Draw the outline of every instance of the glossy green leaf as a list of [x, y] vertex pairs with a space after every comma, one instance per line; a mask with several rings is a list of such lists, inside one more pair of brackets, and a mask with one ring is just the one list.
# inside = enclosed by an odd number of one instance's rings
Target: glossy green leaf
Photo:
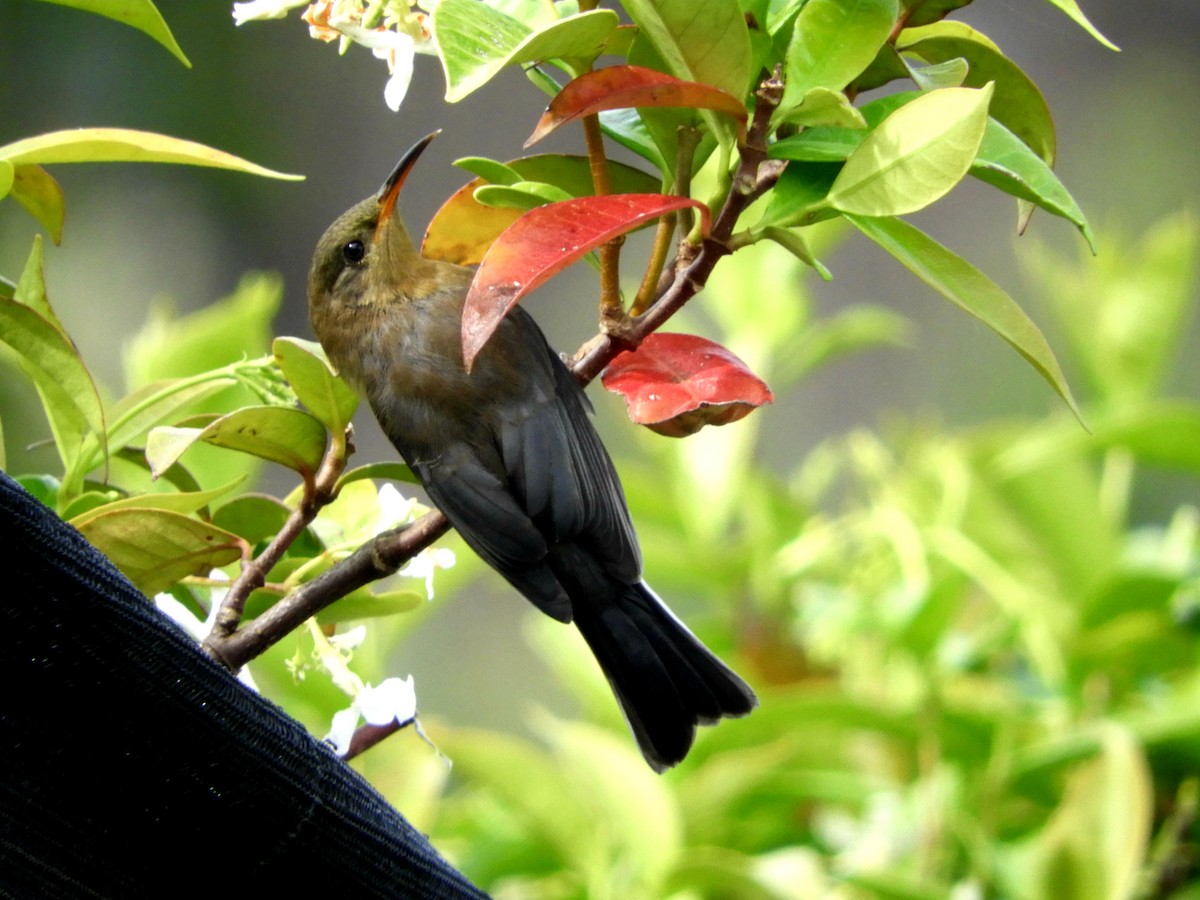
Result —
[[1016, 197], [1034, 203], [1052, 213], [1069, 221], [1077, 227], [1092, 249], [1096, 253], [1095, 237], [1082, 210], [1046, 162], [1010, 131], [996, 120], [990, 119], [975, 161], [971, 168], [971, 175]]
[[840, 163], [822, 162], [808, 163], [792, 163], [787, 166], [772, 191], [766, 209], [756, 227], [808, 225], [837, 215], [825, 199], [842, 167]]
[[457, 102], [485, 84], [507, 65], [533, 63], [549, 60], [580, 59], [590, 61], [604, 51], [619, 25], [619, 18], [610, 10], [594, 10], [552, 22], [535, 31], [522, 22], [478, 0], [444, 0], [435, 7], [432, 17], [432, 25], [447, 84], [446, 102]]
[[1108, 48], [1119, 52], [1119, 47], [1106, 38], [1088, 19], [1083, 13], [1076, 0], [1047, 0], [1061, 10], [1099, 42]]
[[65, 203], [62, 191], [55, 179], [39, 166], [26, 164], [15, 167], [15, 176], [12, 186], [12, 197], [26, 209], [47, 231], [56, 245], [61, 243], [65, 208]]
[[142, 31], [164, 47], [183, 64], [190, 68], [191, 64], [185, 55], [156, 7], [151, 0], [42, 0], [44, 1], [74, 8], [107, 17]]
[[1081, 422], [1082, 418], [1060, 366], [1043, 334], [1011, 297], [973, 266], [911, 225], [894, 218], [871, 218], [847, 214], [848, 219], [862, 232], [886, 250], [927, 284], [990, 327], [1022, 355], [1062, 398]]
[[198, 512], [213, 501], [230, 492], [245, 480], [244, 475], [216, 489], [193, 492], [166, 492], [145, 494], [121, 498], [72, 516], [70, 510], [66, 510], [66, 517], [73, 526], [80, 528], [97, 517], [119, 510], [128, 509], [154, 509], [171, 511], [183, 515], [188, 515]]
[[453, 165], [463, 169], [491, 184], [502, 185], [509, 185], [523, 179], [518, 171], [503, 163], [483, 157], [466, 157], [454, 161]]
[[170, 510], [146, 508], [122, 508], [91, 518], [80, 527], [82, 535], [106, 556], [145, 594], [151, 595], [164, 590], [187, 576], [207, 574], [211, 569], [229, 564], [240, 558], [242, 545], [236, 536], [212, 525]]
[[970, 67], [963, 86], [981, 88], [990, 82], [995, 84], [989, 113], [1016, 134], [1049, 164], [1053, 165], [1056, 152], [1055, 129], [1048, 105], [1035, 83], [985, 36], [957, 22], [943, 21], [929, 26], [903, 30], [895, 45], [902, 53], [914, 55], [930, 63], [936, 64], [959, 58], [965, 59]]
[[848, 159], [830, 189], [827, 202], [839, 211], [868, 216], [889, 216], [917, 211], [945, 195], [969, 170], [983, 137], [992, 90], [988, 87], [981, 90], [950, 88], [924, 94], [895, 112], [869, 134]]
[[308, 477], [314, 475], [324, 454], [326, 443], [326, 429], [320, 421], [308, 413], [299, 410], [273, 406], [245, 407], [220, 418], [203, 428], [160, 427], [151, 431], [147, 439], [146, 456], [156, 477], [175, 463], [186, 450], [198, 441], [242, 452], [286, 466]]
[[[665, 64], [664, 70], [685, 81], [701, 82], [721, 89], [739, 99], [745, 97], [753, 74], [750, 70], [752, 56], [749, 36], [743, 12], [737, 0], [707, 0], [702, 5], [690, 0], [625, 0], [625, 9]], [[736, 131], [728, 119], [703, 109], [700, 114], [712, 133], [724, 143], [732, 143]], [[671, 163], [671, 156], [664, 154]]]
[[316, 343], [292, 337], [280, 337], [274, 341], [272, 347], [276, 361], [299, 399], [310, 412], [334, 434], [343, 432], [352, 419], [358, 404], [358, 396], [347, 384], [335, 375], [322, 348]]
[[120, 128], [81, 128], [52, 132], [21, 140], [0, 147], [0, 159], [7, 159], [15, 165], [99, 162], [132, 162], [185, 164], [219, 168], [267, 177], [289, 180], [302, 180], [303, 176], [276, 172], [230, 154], [193, 142], [154, 133]]
[[911, 27], [929, 24], [940, 20], [950, 13], [965, 6], [970, 4], [973, 0], [900, 0], [906, 14], [905, 23]]
[[897, 0], [808, 0], [796, 18], [786, 56], [784, 97], [777, 115], [783, 116], [800, 103], [812, 88], [820, 87], [841, 91], [872, 62], [894, 28], [898, 14]]

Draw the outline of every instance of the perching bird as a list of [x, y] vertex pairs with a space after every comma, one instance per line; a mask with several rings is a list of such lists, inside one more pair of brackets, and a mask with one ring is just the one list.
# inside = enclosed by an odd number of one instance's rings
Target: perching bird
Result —
[[542, 611], [565, 624], [574, 621], [597, 659], [646, 760], [658, 772], [683, 760], [692, 745], [696, 725], [748, 714], [758, 703], [752, 690], [687, 630], [641, 579], [641, 554], [619, 480], [588, 414], [591, 408], [578, 382], [547, 343], [535, 321], [518, 307], [504, 319], [468, 374], [464, 371], [460, 340], [461, 316], [473, 269], [420, 256], [395, 208], [399, 190], [432, 134], [407, 152], [378, 194], [355, 205], [332, 223], [317, 245], [308, 282], [310, 321], [331, 362], [367, 399], [383, 430], [468, 545]]

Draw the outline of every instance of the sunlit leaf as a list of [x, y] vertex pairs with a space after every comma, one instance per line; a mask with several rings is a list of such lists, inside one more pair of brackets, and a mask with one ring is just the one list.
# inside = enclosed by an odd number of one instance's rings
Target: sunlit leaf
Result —
[[1080, 421], [1082, 417], [1057, 360], [1042, 333], [1010, 296], [973, 266], [911, 225], [894, 218], [874, 218], [846, 215], [853, 224], [897, 259], [928, 285], [982, 321], [1014, 347], [1057, 392]]
[[586, 73], [570, 82], [555, 96], [525, 143], [527, 148], [563, 124], [607, 110], [634, 107], [679, 107], [711, 109], [731, 116], [744, 125], [748, 114], [740, 99], [720, 89], [703, 83], [684, 81], [665, 73], [638, 66], [612, 66]]
[[667, 436], [680, 437], [692, 434], [706, 425], [724, 425], [742, 418], [757, 407], [774, 401], [771, 391], [736, 355], [720, 345], [695, 335], [657, 332], [648, 336], [636, 350], [621, 352], [605, 370], [601, 378], [605, 388], [624, 397], [631, 420]]
[[187, 576], [205, 574], [212, 569], [236, 561], [240, 556], [241, 543], [236, 536], [210, 524], [169, 510], [145, 508], [123, 508], [90, 518], [80, 529], [82, 535], [106, 556], [145, 594], [152, 595], [169, 587]]
[[898, 13], [897, 0], [809, 0], [796, 17], [791, 41], [787, 48], [784, 97], [776, 116], [785, 117], [790, 110], [801, 103], [811, 89], [819, 87], [841, 91], [874, 60], [880, 48], [887, 40], [896, 22]]
[[285, 180], [302, 180], [303, 176], [276, 172], [230, 154], [193, 142], [154, 133], [120, 128], [82, 128], [52, 132], [20, 140], [0, 147], [0, 159], [7, 159], [15, 165], [33, 164], [42, 165], [65, 163], [109, 162], [175, 163], [212, 167]]
[[704, 205], [691, 199], [657, 194], [615, 194], [602, 196], [578, 198], [535, 208], [524, 214], [491, 245], [476, 274], [464, 304], [462, 329], [464, 364], [469, 371], [474, 359], [508, 311], [525, 295], [597, 247], [657, 217], [688, 207], [698, 209], [704, 218], [703, 233], [708, 234], [708, 210]]
[[323, 424], [313, 416], [300, 410], [273, 406], [246, 407], [221, 417], [203, 428], [160, 427], [151, 431], [147, 439], [146, 456], [156, 477], [175, 463], [186, 450], [198, 441], [242, 452], [286, 466], [306, 476], [314, 475], [324, 454], [326, 442], [326, 430]]
[[190, 68], [191, 64], [180, 47], [154, 4], [151, 0], [44, 0], [42, 1], [70, 7], [104, 16], [142, 31], [164, 47], [183, 64]]
[[335, 433], [343, 432], [350, 422], [358, 404], [358, 395], [343, 381], [336, 377], [319, 344], [293, 337], [275, 338], [272, 346], [277, 363], [301, 402], [326, 428]]
[[912, 54], [930, 63], [941, 63], [957, 58], [965, 59], [970, 67], [963, 86], [981, 88], [994, 81], [994, 90], [989, 113], [1017, 135], [1051, 166], [1054, 162], [1056, 151], [1055, 131], [1049, 108], [1037, 85], [984, 35], [958, 22], [943, 21], [932, 25], [904, 30], [896, 41], [896, 48], [906, 54]]
[[829, 191], [827, 202], [840, 211], [870, 216], [897, 215], [917, 211], [945, 195], [969, 170], [985, 131], [991, 87], [980, 90], [952, 88], [929, 92], [900, 108], [869, 134], [849, 158]]

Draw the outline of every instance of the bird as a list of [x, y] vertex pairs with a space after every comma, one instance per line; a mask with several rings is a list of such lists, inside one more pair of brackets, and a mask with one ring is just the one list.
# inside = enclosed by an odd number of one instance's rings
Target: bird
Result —
[[749, 714], [759, 702], [752, 688], [697, 639], [644, 582], [640, 549], [618, 474], [590, 418], [591, 406], [580, 384], [548, 342], [533, 318], [518, 305], [504, 318], [468, 373], [463, 366], [460, 333], [463, 306], [475, 269], [420, 255], [396, 207], [399, 193], [411, 169], [436, 132], [408, 149], [378, 192], [351, 207], [329, 226], [316, 245], [308, 279], [309, 322], [335, 370], [365, 397], [382, 430], [467, 545], [542, 612], [563, 623], [574, 622], [602, 670], [646, 763], [660, 773], [684, 760], [694, 741], [696, 726]]

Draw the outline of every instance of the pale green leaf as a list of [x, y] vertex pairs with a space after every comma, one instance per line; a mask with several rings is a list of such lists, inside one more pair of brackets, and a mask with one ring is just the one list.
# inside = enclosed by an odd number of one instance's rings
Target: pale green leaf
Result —
[[386, 617], [410, 612], [419, 608], [428, 601], [421, 592], [400, 589], [375, 592], [367, 588], [361, 588], [346, 595], [317, 614], [317, 619], [320, 624], [334, 624], [362, 619]]
[[894, 28], [898, 13], [897, 0], [808, 0], [795, 19], [792, 39], [787, 48], [784, 97], [777, 116], [781, 117], [800, 104], [811, 89], [819, 87], [840, 91], [871, 64]]
[[174, 55], [181, 63], [190, 68], [191, 64], [180, 47], [157, 9], [151, 0], [42, 0], [49, 2], [78, 9], [107, 17], [137, 29], [148, 35]]
[[1053, 5], [1060, 9], [1074, 21], [1082, 27], [1094, 38], [1104, 46], [1117, 52], [1121, 49], [1108, 39], [1088, 20], [1075, 0], [1047, 0]]
[[299, 410], [273, 406], [244, 407], [220, 418], [202, 428], [185, 428], [163, 427], [152, 430], [148, 435], [146, 454], [152, 472], [156, 477], [176, 462], [185, 451], [199, 440], [283, 465], [309, 477], [316, 472], [325, 451], [326, 433], [324, 425], [312, 415]]
[[1082, 417], [1058, 361], [1042, 333], [1013, 299], [972, 265], [914, 227], [896, 218], [875, 218], [847, 215], [848, 219], [862, 232], [881, 246], [927, 284], [990, 327], [1022, 355], [1062, 398], [1082, 423]]
[[522, 176], [513, 168], [501, 162], [483, 157], [466, 157], [454, 160], [453, 165], [463, 169], [491, 184], [500, 185], [510, 185], [522, 180]]
[[851, 129], [866, 129], [866, 123], [860, 111], [852, 105], [844, 92], [822, 87], [813, 87], [805, 94], [799, 103], [782, 118], [788, 122], [805, 126], [806, 128], [819, 127], [833, 127]]
[[273, 350], [277, 363], [298, 397], [305, 407], [333, 433], [343, 432], [351, 420], [358, 405], [358, 396], [347, 384], [335, 375], [320, 344], [291, 337], [280, 337], [273, 342]]
[[195, 513], [205, 507], [214, 500], [230, 492], [246, 479], [242, 476], [220, 487], [205, 491], [152, 493], [121, 498], [94, 508], [68, 519], [73, 526], [80, 528], [88, 522], [104, 514], [118, 510], [139, 508], [167, 510], [184, 515]]
[[966, 174], [974, 160], [986, 126], [992, 90], [990, 86], [983, 89], [949, 88], [926, 93], [890, 115], [850, 156], [831, 188], [826, 202], [840, 211], [867, 216], [898, 215], [917, 211], [945, 195]]
[[136, 507], [113, 510], [90, 519], [80, 528], [82, 535], [113, 562], [144, 594], [151, 595], [164, 590], [187, 576], [205, 574], [214, 568], [226, 565], [240, 558], [240, 542], [237, 536], [202, 521], [168, 510]]
[[154, 133], [120, 128], [82, 128], [52, 132], [16, 141], [0, 148], [0, 159], [7, 159], [15, 165], [106, 162], [174, 163], [213, 167], [262, 176], [290, 180], [302, 180], [303, 176], [276, 172], [230, 154], [193, 142]]
[[376, 462], [353, 468], [343, 473], [338, 479], [334, 493], [338, 493], [347, 484], [361, 480], [387, 479], [415, 484], [420, 484], [419, 480], [407, 465], [399, 462]]

